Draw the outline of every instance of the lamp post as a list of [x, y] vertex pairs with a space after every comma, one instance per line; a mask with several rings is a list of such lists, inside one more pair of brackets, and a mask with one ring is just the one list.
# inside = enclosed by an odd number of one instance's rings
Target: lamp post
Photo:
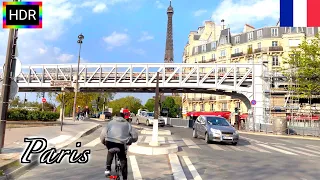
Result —
[[79, 88], [78, 87], [79, 72], [80, 58], [81, 46], [83, 42], [82, 39], [83, 41], [84, 37], [81, 33], [78, 37], [78, 39], [77, 43], [79, 44], [79, 48], [78, 61], [77, 68], [76, 83], [75, 90], [74, 99], [73, 114], [73, 119], [75, 122], [76, 118], [76, 104], [77, 96], [77, 92]]

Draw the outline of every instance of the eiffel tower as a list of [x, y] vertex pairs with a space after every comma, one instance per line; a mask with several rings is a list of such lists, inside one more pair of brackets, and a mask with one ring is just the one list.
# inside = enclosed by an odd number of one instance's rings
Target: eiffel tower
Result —
[[[170, 0], [170, 4], [168, 8], [167, 9], [167, 13], [168, 19], [167, 26], [166, 43], [165, 50], [164, 63], [174, 63], [173, 43], [173, 32], [172, 23], [172, 19], [174, 12], [173, 8], [171, 5], [171, 0]], [[166, 73], [169, 72], [173, 73], [174, 69], [172, 68], [166, 68], [165, 71]], [[179, 94], [177, 93], [172, 93], [172, 96], [179, 96]], [[162, 93], [159, 95], [163, 96], [163, 93]]]

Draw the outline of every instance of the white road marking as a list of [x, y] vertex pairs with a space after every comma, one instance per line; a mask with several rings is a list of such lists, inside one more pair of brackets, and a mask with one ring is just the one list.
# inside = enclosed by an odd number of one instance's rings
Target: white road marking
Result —
[[141, 141], [144, 136], [138, 136], [138, 139], [136, 143], [142, 142]]
[[215, 150], [217, 150], [226, 151], [224, 149], [219, 146], [215, 144], [208, 144], [208, 146]]
[[260, 152], [270, 153], [272, 152], [266, 151], [268, 150], [261, 149], [252, 145], [248, 145], [244, 146], [247, 147], [253, 150]]
[[145, 140], [143, 141], [146, 143], [150, 143], [152, 139], [152, 136], [146, 136]]
[[169, 159], [171, 166], [172, 171], [174, 178], [174, 180], [187, 180], [186, 176], [185, 175], [179, 160], [178, 156], [175, 154], [169, 154]]
[[48, 139], [48, 144], [55, 145], [56, 145], [63, 142], [68, 139], [72, 137], [69, 135], [60, 135], [56, 137], [49, 140]]
[[236, 151], [243, 151], [243, 150], [235, 146], [229, 146], [230, 148]]
[[309, 156], [316, 157], [318, 156], [312, 154], [297, 150], [291, 149], [286, 147], [280, 146], [276, 146], [279, 148], [283, 149], [297, 153], [298, 153]]
[[307, 146], [307, 147], [312, 149], [319, 150], [320, 150], [320, 146], [308, 145]]
[[171, 136], [167, 137], [168, 139], [168, 143], [172, 144], [175, 143], [175, 142]]
[[196, 169], [193, 165], [188, 156], [183, 156], [183, 158], [188, 168], [192, 175], [194, 180], [202, 180], [201, 176], [199, 174]]
[[94, 140], [84, 145], [83, 147], [93, 147], [100, 143], [101, 141], [100, 142], [100, 138], [101, 137], [97, 138]]
[[187, 138], [182, 138], [182, 139], [186, 145], [190, 148], [195, 148], [199, 149], [201, 148], [197, 145], [191, 140]]
[[302, 150], [306, 151], [317, 154], [320, 154], [320, 151], [316, 151], [307, 149], [306, 148], [298, 147], [293, 147], [293, 148]]
[[134, 155], [131, 155], [129, 156], [130, 160], [131, 167], [133, 174], [134, 180], [142, 180], [142, 177], [139, 169], [138, 164]]
[[292, 155], [297, 155], [297, 154], [287, 151], [273, 147], [263, 144], [258, 144], [256, 145], [262, 146], [269, 149], [280, 152], [285, 154]]
[[262, 143], [263, 143], [263, 142], [253, 139], [241, 136], [240, 138], [241, 140], [241, 138], [251, 142]]

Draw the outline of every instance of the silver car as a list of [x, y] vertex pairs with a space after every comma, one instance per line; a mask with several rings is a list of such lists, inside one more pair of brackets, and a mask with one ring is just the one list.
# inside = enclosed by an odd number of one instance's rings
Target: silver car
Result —
[[[153, 125], [154, 115], [154, 113], [152, 112], [142, 112], [142, 114], [136, 117], [136, 124], [138, 124], [142, 123], [147, 125], [148, 126]], [[163, 118], [161, 117], [159, 117], [158, 120], [158, 125], [162, 127], [166, 126], [165, 125], [165, 122]]]
[[208, 115], [202, 115], [197, 118], [194, 124], [193, 129], [193, 137], [196, 138], [200, 136], [200, 137], [205, 138], [206, 142], [209, 143], [212, 141], [219, 142], [223, 142], [230, 143], [234, 145], [237, 145], [239, 138], [239, 134], [236, 130], [225, 118], [216, 116]]

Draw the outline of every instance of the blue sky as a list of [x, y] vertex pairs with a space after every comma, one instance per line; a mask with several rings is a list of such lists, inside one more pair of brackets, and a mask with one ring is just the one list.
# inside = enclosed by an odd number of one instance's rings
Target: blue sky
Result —
[[[64, 63], [75, 63], [77, 58], [78, 44], [76, 43], [78, 34], [82, 33], [85, 37], [82, 49], [82, 62], [91, 63], [132, 63], [136, 62], [145, 63], [158, 63], [163, 62], [165, 43], [167, 18], [166, 9], [169, 4], [169, 0], [101, 0], [97, 1], [71, 0], [43, 0], [43, 29], [39, 30], [35, 30], [27, 29], [19, 31], [19, 38], [18, 42], [19, 54], [19, 58], [23, 64]], [[244, 24], [247, 23], [258, 28], [267, 25], [275, 25], [279, 16], [279, 0], [203, 0], [199, 1], [179, 0], [173, 0], [172, 5], [174, 9], [173, 23], [174, 53], [176, 63], [181, 63], [184, 45], [186, 44], [189, 32], [202, 25], [205, 20], [212, 20], [219, 24], [221, 19], [225, 19], [225, 23], [230, 26], [233, 32], [241, 32]], [[0, 63], [3, 63], [5, 56], [8, 30], [0, 30]], [[154, 94], [142, 94], [131, 93], [127, 94], [119, 94], [115, 97], [122, 97], [128, 95], [133, 95], [139, 98], [144, 102]], [[29, 100], [35, 100], [35, 95], [28, 94]], [[23, 97], [24, 93], [19, 95]]]

